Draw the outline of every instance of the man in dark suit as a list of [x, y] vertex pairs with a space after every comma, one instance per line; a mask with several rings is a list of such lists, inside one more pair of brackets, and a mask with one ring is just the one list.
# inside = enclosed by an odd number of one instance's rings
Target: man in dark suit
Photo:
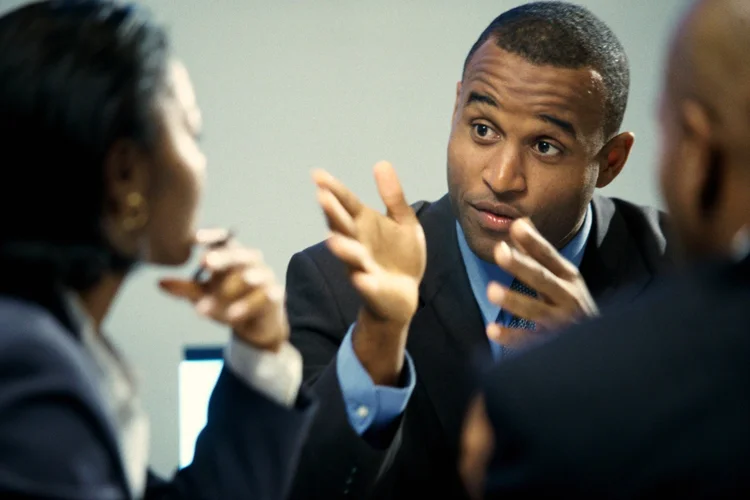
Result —
[[[293, 498], [395, 498], [443, 496], [460, 499], [465, 493], [455, 467], [461, 425], [472, 387], [472, 360], [506, 357], [517, 344], [545, 337], [550, 328], [597, 312], [596, 302], [606, 301], [615, 291], [627, 288], [628, 299], [638, 296], [667, 261], [663, 216], [659, 211], [593, 195], [595, 188], [607, 186], [624, 167], [634, 135], [619, 131], [628, 93], [628, 60], [612, 31], [586, 9], [566, 3], [527, 4], [501, 15], [482, 33], [467, 57], [462, 81], [458, 85], [448, 156], [449, 193], [437, 202], [406, 205], [396, 177], [389, 165], [377, 165], [375, 174], [388, 217], [362, 205], [341, 183], [321, 171], [314, 175], [333, 237], [292, 257], [287, 274], [287, 303], [293, 342], [305, 358], [305, 380], [325, 403], [303, 452]], [[495, 291], [505, 295], [501, 308], [488, 302], [486, 291], [489, 281], [499, 282]], [[506, 242], [507, 255], [494, 253], [498, 242]]]
[[465, 433], [463, 471], [474, 492], [481, 493], [483, 464], [490, 463], [486, 485], [489, 498], [747, 498], [750, 491], [750, 238], [750, 153], [742, 145], [750, 135], [750, 62], [746, 56], [750, 48], [750, 10], [745, 2], [713, 0], [697, 2], [680, 26], [671, 49], [662, 100], [661, 118], [664, 142], [661, 169], [662, 190], [674, 221], [675, 232], [694, 266], [646, 294], [634, 304], [624, 305], [593, 322], [575, 327], [553, 341], [494, 368], [484, 386], [486, 404], [479, 398], [472, 408]]

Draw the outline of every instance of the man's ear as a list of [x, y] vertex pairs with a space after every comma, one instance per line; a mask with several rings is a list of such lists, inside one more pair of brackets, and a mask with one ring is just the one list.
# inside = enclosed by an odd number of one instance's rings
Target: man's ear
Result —
[[626, 163], [635, 140], [635, 135], [631, 132], [623, 132], [614, 137], [605, 145], [600, 154], [600, 167], [596, 185], [597, 188], [603, 188], [610, 184], [619, 174], [622, 170]]
[[680, 107], [681, 120], [684, 131], [684, 145], [686, 149], [684, 158], [694, 160], [685, 162], [683, 174], [690, 198], [696, 202], [699, 216], [709, 216], [719, 200], [725, 177], [725, 156], [721, 146], [714, 141], [714, 132], [708, 111], [704, 106], [693, 100], [686, 100]]

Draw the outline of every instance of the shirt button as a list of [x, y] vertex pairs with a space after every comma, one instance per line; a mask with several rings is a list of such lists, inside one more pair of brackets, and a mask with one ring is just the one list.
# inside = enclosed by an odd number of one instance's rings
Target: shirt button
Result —
[[369, 409], [365, 406], [363, 405], [358, 407], [357, 412], [358, 417], [362, 418], [362, 419], [366, 418], [369, 414]]

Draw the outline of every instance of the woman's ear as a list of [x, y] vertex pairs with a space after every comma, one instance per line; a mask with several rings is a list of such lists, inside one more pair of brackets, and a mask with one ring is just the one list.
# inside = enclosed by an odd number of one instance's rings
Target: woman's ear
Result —
[[121, 219], [126, 216], [134, 204], [134, 193], [140, 194], [145, 203], [149, 177], [149, 160], [142, 147], [131, 140], [123, 139], [117, 141], [110, 149], [105, 159], [104, 170], [104, 182], [105, 204], [107, 215], [117, 219]]
[[112, 146], [105, 159], [104, 170], [104, 192], [103, 225], [110, 244], [122, 254], [128, 256], [137, 254], [140, 237], [144, 232], [150, 216], [148, 192], [149, 184], [149, 158], [141, 146], [130, 140], [119, 140]]

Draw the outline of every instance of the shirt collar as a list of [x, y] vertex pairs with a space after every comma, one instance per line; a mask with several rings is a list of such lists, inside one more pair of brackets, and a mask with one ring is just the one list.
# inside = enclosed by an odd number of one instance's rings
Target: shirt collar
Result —
[[[460, 224], [456, 222], [457, 235], [459, 248], [469, 279], [474, 296], [484, 317], [485, 323], [494, 322], [500, 313], [500, 308], [488, 300], [486, 292], [489, 281], [495, 281], [507, 287], [511, 285], [513, 277], [495, 264], [486, 262], [479, 258], [469, 247]], [[592, 207], [590, 203], [585, 215], [583, 224], [578, 232], [560, 251], [561, 255], [570, 261], [576, 266], [580, 266], [593, 221]]]
[[102, 400], [106, 405], [105, 410], [112, 420], [120, 448], [120, 453], [127, 481], [134, 498], [142, 498], [146, 486], [149, 450], [149, 420], [141, 406], [132, 374], [128, 367], [105, 338], [96, 332], [93, 321], [76, 293], [68, 291], [65, 296], [69, 312], [80, 328], [80, 339], [84, 349], [92, 360], [98, 372], [96, 381]]

